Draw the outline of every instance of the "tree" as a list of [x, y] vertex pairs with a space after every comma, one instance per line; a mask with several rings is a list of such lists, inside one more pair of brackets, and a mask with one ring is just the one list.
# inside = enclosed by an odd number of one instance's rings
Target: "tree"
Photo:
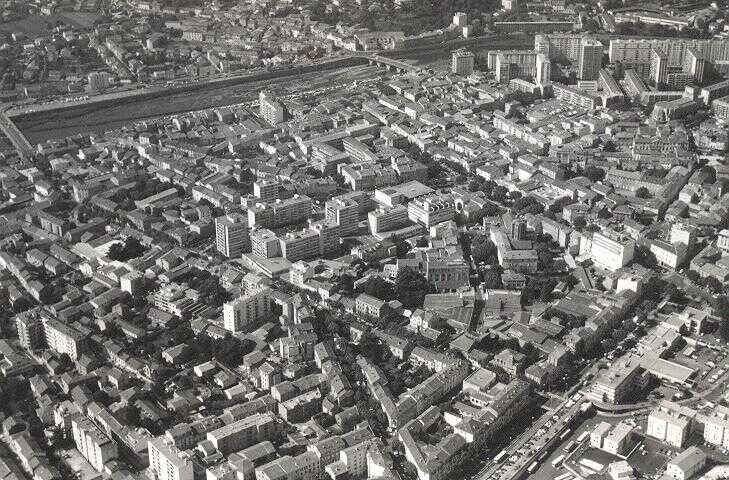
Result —
[[650, 197], [650, 193], [649, 191], [645, 186], [641, 186], [636, 190], [635, 195], [637, 198], [646, 199]]
[[614, 339], [610, 338], [605, 338], [607, 339], [602, 340], [600, 344], [602, 348], [603, 352], [608, 352], [613, 350], [616, 348], [617, 344]]
[[605, 177], [605, 171], [602, 169], [591, 165], [586, 168], [584, 172], [585, 176], [593, 182], [597, 182], [603, 180]]
[[404, 267], [398, 273], [395, 283], [395, 291], [396, 297], [406, 308], [410, 308], [422, 306], [426, 294], [430, 293], [432, 289], [426, 278], [421, 274], [415, 270], [409, 267]]
[[625, 330], [621, 329], [617, 329], [612, 332], [612, 338], [617, 342], [619, 342], [623, 340], [627, 337], [627, 333]]
[[478, 234], [473, 236], [470, 243], [472, 260], [477, 263], [484, 262], [494, 264], [498, 262], [496, 245], [486, 236]]
[[576, 229], [580, 230], [586, 227], [587, 223], [584, 217], [580, 216], [578, 217], [577, 217], [573, 220], [573, 224]]
[[634, 252], [634, 261], [639, 264], [646, 268], [651, 269], [655, 268], [657, 265], [657, 260], [654, 253], [652, 252], [646, 247], [642, 245], [636, 245]]
[[712, 184], [716, 182], [716, 168], [706, 165], [701, 168], [700, 172], [706, 177], [703, 183], [706, 184]]
[[692, 282], [697, 284], [700, 282], [701, 278], [700, 274], [696, 271], [691, 269], [685, 272], [685, 276]]
[[714, 294], [718, 294], [724, 291], [722, 282], [712, 276], [708, 276], [704, 281], [704, 285]]
[[495, 201], [501, 203], [506, 200], [508, 194], [508, 190], [504, 187], [500, 185], [496, 185], [491, 192], [490, 198]]
[[141, 419], [140, 410], [136, 405], [132, 404], [126, 406], [119, 410], [118, 414], [119, 418], [123, 424], [126, 424], [137, 428], [140, 424]]
[[377, 298], [384, 301], [388, 301], [393, 298], [394, 290], [392, 284], [377, 276], [372, 276], [365, 284], [363, 288], [363, 293]]
[[485, 288], [490, 289], [496, 289], [501, 287], [501, 278], [499, 274], [493, 269], [489, 269], [484, 272], [483, 279], [484, 284]]
[[546, 282], [540, 287], [539, 294], [539, 299], [543, 302], [549, 302], [551, 298], [552, 293], [556, 284], [556, 280], [551, 280]]
[[110, 259], [120, 261], [126, 261], [140, 256], [145, 250], [140, 241], [134, 237], [128, 237], [124, 243], [120, 242], [116, 242], [110, 246], [107, 255]]
[[483, 216], [488, 217], [499, 215], [501, 211], [497, 205], [493, 203], [489, 202], [488, 202], [483, 205], [482, 212], [481, 212]]

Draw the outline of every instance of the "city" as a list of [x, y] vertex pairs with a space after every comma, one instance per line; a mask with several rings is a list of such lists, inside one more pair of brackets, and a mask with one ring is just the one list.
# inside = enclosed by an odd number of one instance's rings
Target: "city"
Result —
[[718, 480], [729, 476], [729, 2], [697, 0], [163, 0], [0, 0], [0, 480]]

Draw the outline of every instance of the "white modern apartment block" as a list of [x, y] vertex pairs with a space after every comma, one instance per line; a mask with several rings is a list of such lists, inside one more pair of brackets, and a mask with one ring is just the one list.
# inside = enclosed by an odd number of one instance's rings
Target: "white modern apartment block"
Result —
[[173, 445], [165, 441], [165, 437], [158, 437], [148, 440], [149, 467], [157, 480], [193, 480], [194, 476], [192, 461]]
[[223, 311], [224, 328], [234, 333], [244, 330], [251, 325], [270, 314], [271, 310], [270, 289], [266, 288], [260, 288], [255, 290], [224, 304]]
[[635, 241], [627, 237], [623, 238], [619, 237], [612, 238], [600, 233], [595, 233], [592, 238], [591, 257], [595, 263], [609, 270], [614, 271], [628, 264], [633, 260], [635, 249]]
[[240, 257], [242, 253], [250, 249], [250, 239], [247, 216], [242, 214], [228, 214], [215, 219], [216, 247], [220, 253], [228, 258], [233, 258]]
[[77, 449], [88, 461], [95, 470], [99, 472], [103, 471], [106, 463], [118, 457], [117, 447], [115, 443], [88, 418], [79, 414], [72, 419], [71, 424], [74, 441]]

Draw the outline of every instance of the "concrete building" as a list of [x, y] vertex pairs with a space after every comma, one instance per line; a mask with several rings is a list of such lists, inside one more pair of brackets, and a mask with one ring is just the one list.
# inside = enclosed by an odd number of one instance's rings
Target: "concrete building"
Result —
[[335, 198], [327, 201], [325, 205], [325, 218], [330, 221], [338, 225], [341, 236], [355, 235], [358, 231], [359, 217], [359, 206], [354, 200], [345, 198]]
[[283, 105], [269, 92], [262, 91], [259, 95], [259, 115], [270, 124], [274, 126], [284, 121], [285, 117], [285, 110]]
[[282, 424], [273, 414], [266, 412], [264, 413], [258, 413], [224, 426], [207, 433], [206, 439], [211, 442], [216, 449], [224, 455], [244, 449], [254, 444], [269, 440], [275, 439], [282, 431]]
[[630, 263], [633, 259], [635, 248], [635, 241], [628, 237], [621, 237], [619, 236], [611, 237], [599, 232], [593, 235], [592, 242], [592, 246], [590, 255], [593, 261], [604, 268], [614, 271]]
[[160, 480], [194, 480], [194, 474], [192, 460], [172, 443], [167, 440], [166, 437], [161, 436], [148, 440], [148, 450], [150, 470], [154, 473], [155, 477]]
[[248, 227], [248, 217], [242, 214], [228, 214], [215, 219], [216, 245], [217, 251], [228, 258], [238, 258], [245, 252], [250, 251], [250, 237]]
[[646, 434], [677, 448], [682, 448], [688, 437], [690, 426], [690, 419], [683, 417], [676, 413], [671, 412], [665, 409], [655, 409], [649, 415], [647, 425]]
[[19, 341], [21, 346], [28, 350], [36, 350], [46, 346], [45, 335], [43, 320], [38, 309], [32, 309], [16, 315], [16, 325]]
[[707, 457], [705, 453], [696, 446], [692, 446], [677, 455], [667, 463], [666, 468], [665, 475], [677, 480], [689, 480], [699, 473], [705, 466]]
[[467, 76], [473, 73], [475, 61], [475, 55], [471, 52], [465, 49], [460, 49], [452, 52], [451, 65], [451, 70], [453, 74]]
[[590, 38], [583, 38], [580, 44], [578, 75], [578, 80], [598, 80], [599, 71], [602, 67], [602, 60], [604, 47], [599, 40]]
[[106, 464], [112, 460], [118, 458], [117, 446], [106, 434], [97, 427], [91, 419], [82, 415], [76, 415], [71, 422], [71, 426], [74, 440], [77, 449], [97, 472], [103, 472]]
[[542, 86], [548, 86], [551, 82], [551, 62], [546, 54], [539, 53], [536, 58], [536, 71], [535, 80], [537, 85]]
[[225, 329], [234, 333], [246, 330], [271, 314], [271, 306], [270, 289], [266, 287], [262, 287], [250, 292], [249, 292], [223, 305], [223, 317]]

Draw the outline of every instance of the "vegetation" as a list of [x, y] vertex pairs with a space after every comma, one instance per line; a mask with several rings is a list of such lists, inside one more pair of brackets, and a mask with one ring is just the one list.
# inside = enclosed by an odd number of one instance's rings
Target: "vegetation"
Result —
[[139, 240], [134, 237], [128, 237], [125, 242], [117, 242], [111, 245], [108, 251], [108, 256], [111, 260], [126, 261], [139, 257], [144, 253], [145, 249]]

